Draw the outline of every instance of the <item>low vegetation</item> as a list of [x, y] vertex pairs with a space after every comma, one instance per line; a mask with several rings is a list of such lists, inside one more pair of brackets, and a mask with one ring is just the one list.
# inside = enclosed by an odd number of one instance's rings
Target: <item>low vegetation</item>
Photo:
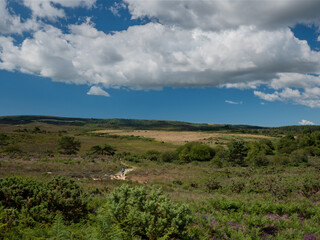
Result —
[[[107, 134], [92, 133], [106, 126], [100, 121], [88, 123], [87, 120], [55, 118], [34, 122], [28, 117], [22, 125], [23, 118], [16, 118], [20, 125], [4, 124], [0, 125], [0, 239], [7, 239], [320, 239], [320, 131], [315, 127], [308, 128], [258, 129], [232, 129], [219, 132], [220, 140], [213, 139], [209, 145], [204, 141], [176, 144], [138, 137], [130, 137], [130, 130], [127, 137], [111, 137]], [[126, 181], [112, 180], [111, 176], [117, 174], [123, 167], [132, 170], [126, 177]], [[234, 139], [235, 131], [249, 131], [254, 134], [273, 136], [250, 139], [240, 134]], [[139, 126], [138, 122], [129, 122], [130, 126], [119, 125], [124, 129]], [[143, 122], [156, 130], [154, 123]], [[119, 121], [107, 123], [115, 127]], [[160, 129], [165, 128], [165, 124], [160, 125]]]

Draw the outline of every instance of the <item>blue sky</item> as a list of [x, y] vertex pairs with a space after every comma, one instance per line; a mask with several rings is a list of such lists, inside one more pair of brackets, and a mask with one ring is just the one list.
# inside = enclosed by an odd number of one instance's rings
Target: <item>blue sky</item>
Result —
[[262, 1], [202, 0], [197, 1], [133, 0], [114, 1], [98, 0], [0, 0], [0, 115], [47, 115], [75, 117], [157, 119], [199, 122], [277, 126], [305, 124], [320, 124], [320, 55], [319, 50], [320, 2], [315, 0], [300, 1], [296, 0]]

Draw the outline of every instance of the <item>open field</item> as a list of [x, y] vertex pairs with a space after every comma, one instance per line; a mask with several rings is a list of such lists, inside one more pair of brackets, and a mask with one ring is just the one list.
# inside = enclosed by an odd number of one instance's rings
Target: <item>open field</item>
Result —
[[185, 131], [181, 132], [177, 131], [167, 131], [145, 130], [98, 130], [93, 133], [106, 133], [111, 135], [128, 136], [138, 136], [146, 138], [151, 138], [157, 141], [173, 143], [174, 144], [181, 145], [187, 142], [195, 142], [193, 141], [201, 142], [213, 145], [215, 145], [218, 143], [224, 143], [228, 142], [232, 140], [238, 140], [240, 139], [250, 141], [250, 140], [265, 139], [275, 139], [272, 137], [263, 135], [245, 134], [237, 133], [237, 134], [222, 132], [205, 132]]
[[[78, 184], [90, 198], [88, 207], [90, 214], [83, 219], [87, 224], [66, 222], [66, 228], [72, 227], [73, 236], [65, 239], [93, 239], [91, 235], [102, 208], [113, 190], [117, 191], [124, 184], [134, 187], [144, 186], [147, 190], [160, 187], [173, 202], [187, 205], [194, 222], [187, 228], [192, 239], [320, 239], [320, 163], [318, 139], [318, 131], [302, 133], [296, 130], [294, 138], [288, 133], [288, 137], [272, 137], [268, 134], [235, 133], [227, 130], [211, 132], [138, 129], [123, 128], [106, 130], [105, 126], [88, 124], [77, 126], [71, 121], [67, 125], [38, 122], [31, 122], [24, 124], [0, 124], [0, 179], [9, 179], [14, 176], [24, 179], [33, 179], [41, 183], [48, 183], [61, 176]], [[45, 224], [36, 222], [31, 226], [27, 225], [24, 217], [33, 218], [20, 209], [15, 216], [16, 220], [0, 228], [0, 237], [7, 239], [18, 239], [28, 232], [28, 239], [42, 239], [49, 238], [53, 220]], [[61, 153], [59, 140], [70, 136], [81, 143], [80, 149], [72, 154]], [[115, 152], [111, 154], [92, 153], [94, 146], [112, 146]], [[12, 218], [10, 211], [0, 207], [0, 223]], [[120, 172], [122, 167], [128, 170], [125, 178], [113, 177]], [[0, 182], [0, 198], [4, 197], [1, 191], [5, 191]], [[242, 156], [242, 162], [233, 160]], [[4, 199], [0, 199], [3, 205], [8, 204]], [[193, 153], [188, 153], [192, 147], [196, 149]], [[238, 148], [241, 153], [231, 152]], [[57, 214], [51, 211], [52, 218]], [[12, 194], [18, 194], [15, 189]]]

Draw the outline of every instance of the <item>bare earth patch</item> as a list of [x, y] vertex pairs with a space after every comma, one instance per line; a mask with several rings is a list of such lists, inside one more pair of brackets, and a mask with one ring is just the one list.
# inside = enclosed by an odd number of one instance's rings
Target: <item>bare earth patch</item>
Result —
[[215, 143], [215, 139], [227, 136], [230, 137], [253, 138], [259, 139], [264, 138], [272, 138], [272, 137], [261, 135], [247, 134], [217, 133], [199, 132], [187, 131], [183, 132], [179, 131], [167, 131], [145, 130], [134, 130], [130, 131], [126, 130], [99, 130], [94, 133], [106, 133], [114, 135], [125, 136], [138, 136], [148, 138], [152, 138], [158, 141], [174, 143], [175, 144], [183, 144], [186, 142], [191, 142], [195, 141], [206, 142], [211, 139], [213, 144]]

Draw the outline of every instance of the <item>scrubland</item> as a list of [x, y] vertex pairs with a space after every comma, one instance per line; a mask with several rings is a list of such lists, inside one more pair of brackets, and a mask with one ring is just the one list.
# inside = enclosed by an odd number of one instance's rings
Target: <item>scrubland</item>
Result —
[[[62, 123], [34, 121], [21, 124], [0, 124], [0, 239], [208, 239], [320, 239], [320, 132], [316, 129], [309, 128], [245, 130], [238, 131], [226, 129], [185, 131], [174, 129], [139, 129], [128, 126], [106, 126], [99, 124], [72, 124], [72, 121]], [[126, 180], [112, 180], [111, 176], [118, 173], [122, 167], [135, 169], [126, 175]]]

